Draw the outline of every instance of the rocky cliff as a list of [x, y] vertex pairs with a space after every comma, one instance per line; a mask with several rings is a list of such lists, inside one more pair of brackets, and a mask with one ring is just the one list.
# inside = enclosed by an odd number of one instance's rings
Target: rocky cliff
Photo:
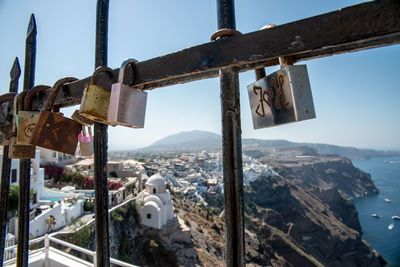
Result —
[[[246, 266], [385, 266], [385, 260], [365, 242], [361, 238], [361, 230], [357, 212], [349, 199], [355, 197], [379, 193], [369, 175], [354, 167], [350, 160], [336, 156], [319, 156], [315, 150], [306, 147], [300, 148], [286, 148], [254, 149], [245, 153], [252, 155], [273, 168], [272, 175], [261, 175], [244, 187], [245, 196]], [[140, 266], [224, 266], [225, 246], [225, 229], [223, 219], [220, 215], [223, 210], [223, 195], [215, 192], [203, 194], [208, 206], [185, 200], [183, 193], [177, 192], [172, 194], [174, 205], [175, 218], [160, 230], [140, 226], [135, 204], [131, 203], [115, 210], [111, 215], [110, 232], [111, 256]], [[93, 242], [88, 242], [89, 246], [93, 246]]]
[[[320, 265], [327, 266], [380, 266], [384, 265], [384, 260], [361, 239], [359, 224], [354, 207], [351, 203], [343, 199], [339, 193], [335, 194], [335, 188], [314, 194], [314, 191], [308, 191], [278, 175], [279, 176], [260, 177], [246, 189], [246, 219], [248, 228], [255, 233], [268, 248], [281, 258], [290, 266], [316, 266]], [[320, 199], [327, 195], [331, 204], [325, 203]]]

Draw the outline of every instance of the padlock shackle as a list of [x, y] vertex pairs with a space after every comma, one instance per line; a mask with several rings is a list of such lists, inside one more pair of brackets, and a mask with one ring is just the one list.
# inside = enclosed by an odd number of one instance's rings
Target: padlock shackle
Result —
[[112, 69], [106, 66], [98, 66], [100, 67], [96, 68], [92, 76], [91, 80], [91, 84], [95, 84], [96, 85], [98, 81], [98, 77], [100, 73], [104, 72], [107, 73], [112, 80], [114, 79], [114, 75], [113, 74]]
[[13, 101], [15, 97], [18, 94], [14, 92], [10, 92], [12, 93], [7, 93], [0, 96], [0, 104], [4, 103], [5, 102], [9, 102]]
[[23, 91], [20, 93], [15, 95], [13, 105], [13, 134], [16, 135], [17, 126], [16, 123], [16, 115], [18, 114], [19, 108], [23, 103], [23, 101], [27, 91]]
[[17, 97], [17, 112], [21, 111], [24, 105], [24, 101], [27, 91], [22, 91]]
[[79, 80], [78, 79], [71, 77], [67, 77], [59, 80], [54, 84], [48, 97], [46, 101], [44, 110], [48, 111], [52, 111], [57, 96], [59, 91], [63, 86], [64, 84], [72, 82]]
[[[139, 62], [135, 59], [131, 58], [130, 59], [126, 59], [121, 65], [119, 73], [118, 82], [122, 84], [128, 85], [128, 86], [132, 85], [135, 79], [135, 71], [136, 63]], [[129, 66], [132, 65], [133, 77], [131, 83], [127, 83], [126, 80], [127, 76], [125, 73], [127, 67]]]
[[47, 90], [51, 88], [51, 86], [43, 85], [39, 85], [34, 87], [30, 90], [29, 90], [24, 99], [24, 110], [27, 111], [32, 111], [32, 104], [33, 96], [43, 91]]

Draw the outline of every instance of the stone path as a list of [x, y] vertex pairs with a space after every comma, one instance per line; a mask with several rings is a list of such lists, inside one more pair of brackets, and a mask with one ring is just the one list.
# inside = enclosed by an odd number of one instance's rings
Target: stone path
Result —
[[80, 226], [78, 223], [80, 221], [84, 223], [82, 224], [85, 224], [94, 218], [95, 213], [89, 213], [87, 214], [83, 214], [83, 216], [79, 217], [75, 223], [73, 224], [66, 225], [66, 226], [54, 232], [72, 232]]

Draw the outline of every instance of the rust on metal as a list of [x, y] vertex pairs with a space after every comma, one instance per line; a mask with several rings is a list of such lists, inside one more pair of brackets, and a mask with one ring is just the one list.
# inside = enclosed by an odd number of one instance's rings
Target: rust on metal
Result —
[[64, 84], [75, 81], [78, 79], [71, 77], [63, 78], [57, 81], [53, 87], [45, 105], [45, 109], [41, 111], [36, 125], [31, 136], [30, 141], [31, 144], [49, 149], [68, 154], [75, 154], [78, 141], [78, 135], [82, 128], [81, 124], [71, 119], [67, 118], [62, 115], [52, 111], [54, 107], [54, 102], [59, 91]]
[[[225, 262], [227, 267], [237, 267], [245, 265], [245, 251], [243, 190], [242, 142], [241, 137], [240, 105], [239, 88], [239, 80], [237, 68], [225, 68], [219, 70], [220, 84], [220, 92], [222, 110], [221, 114], [222, 118], [222, 163], [223, 167], [224, 199], [226, 234], [226, 257]], [[235, 21], [234, 0], [217, 0], [218, 29], [235, 29]], [[221, 43], [226, 38], [221, 35]]]
[[[1, 177], [0, 190], [0, 254], [1, 266], [3, 266], [4, 256], [4, 251], [6, 235], [7, 216], [8, 208], [8, 204], [9, 188], [10, 178], [11, 160], [8, 156], [9, 152], [9, 146], [4, 144], [3, 148]], [[21, 72], [18, 59], [16, 56], [10, 72], [10, 82], [9, 91], [13, 97], [9, 101], [13, 100], [18, 90], [18, 82]], [[12, 123], [8, 125], [11, 126], [12, 131]]]
[[[18, 246], [16, 263], [17, 267], [28, 267], [29, 235], [29, 219], [30, 197], [30, 171], [31, 163], [30, 159], [21, 159], [19, 169], [20, 170], [19, 177], [19, 189], [18, 218]], [[31, 89], [34, 85], [36, 54], [36, 36], [37, 32], [34, 14], [32, 14], [29, 21], [25, 46], [25, 55], [23, 85], [23, 90], [26, 91]]]
[[112, 69], [104, 66], [100, 66], [94, 71], [91, 82], [84, 90], [82, 99], [79, 111], [79, 115], [86, 118], [100, 123], [107, 124], [108, 108], [109, 110], [111, 90], [105, 88], [101, 85], [97, 84], [99, 83], [98, 78], [100, 73], [104, 72], [108, 74], [111, 79], [113, 78]]
[[[243, 34], [215, 42], [210, 42], [144, 61], [136, 63], [135, 87], [147, 90], [209, 78], [217, 77], [221, 68], [236, 67], [241, 72], [279, 64], [278, 57], [293, 56], [293, 63], [314, 58], [329, 56], [336, 54], [355, 51], [400, 43], [400, 2], [395, 0], [375, 1], [359, 4], [328, 13], [277, 26], [275, 28]], [[71, 94], [68, 98], [61, 93], [55, 103], [64, 106], [79, 105], [85, 85], [90, 82], [91, 76], [66, 86]], [[290, 44], [296, 41], [296, 36], [301, 36], [303, 47], [289, 50]], [[34, 101], [34, 107], [43, 107], [45, 96], [38, 101]], [[113, 70], [114, 77], [118, 77], [119, 68]], [[176, 63], [171, 66], [170, 62]]]
[[[107, 165], [108, 147], [108, 126], [97, 122], [94, 122], [94, 138], [93, 142], [94, 148], [94, 159], [95, 193], [95, 210], [96, 218], [95, 222], [96, 244], [96, 263], [97, 267], [110, 267], [109, 227], [108, 208]], [[95, 61], [95, 68], [102, 66], [107, 66], [108, 34], [108, 24], [109, 0], [97, 0], [96, 15], [96, 38]], [[110, 88], [106, 84], [101, 84], [106, 88]], [[114, 78], [118, 75], [114, 71]]]
[[220, 38], [225, 37], [229, 37], [241, 35], [241, 32], [240, 32], [235, 29], [231, 29], [223, 28], [225, 29], [220, 29], [213, 33], [210, 39], [212, 41], [214, 41]]

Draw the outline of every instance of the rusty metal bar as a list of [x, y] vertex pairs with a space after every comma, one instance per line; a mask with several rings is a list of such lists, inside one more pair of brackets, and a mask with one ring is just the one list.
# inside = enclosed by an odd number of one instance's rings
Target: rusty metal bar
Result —
[[[94, 159], [95, 189], [96, 239], [96, 265], [99, 267], [106, 267], [110, 266], [109, 234], [108, 201], [107, 165], [108, 147], [108, 126], [100, 123], [94, 122]], [[107, 48], [109, 0], [97, 0], [96, 21], [96, 44], [95, 67], [103, 66], [107, 66]]]
[[[11, 159], [9, 159], [9, 148], [8, 144], [3, 146], [2, 167], [1, 177], [0, 200], [0, 254], [1, 266], [3, 266], [4, 255], [4, 251], [6, 238], [6, 229], [7, 219], [8, 205], [9, 191], [10, 179]], [[16, 57], [12, 66], [10, 73], [10, 81], [9, 92], [18, 92], [18, 82], [21, 72], [19, 64], [18, 57]]]
[[[240, 72], [273, 65], [279, 65], [278, 57], [292, 56], [294, 63], [305, 60], [338, 54], [400, 43], [400, 2], [396, 0], [367, 2], [317, 16], [277, 26], [271, 29], [253, 32], [225, 40], [203, 44], [137, 63], [136, 68], [135, 85], [146, 90], [208, 78], [217, 77], [221, 68], [232, 67], [237, 67]], [[89, 83], [91, 76], [65, 86], [68, 94], [60, 93], [55, 105], [70, 106], [79, 104], [85, 84]], [[34, 100], [34, 108], [42, 107], [47, 95]], [[115, 77], [118, 77], [119, 68], [113, 70]], [[297, 35], [300, 39], [296, 40]]]
[[[29, 236], [29, 221], [30, 199], [30, 175], [31, 159], [20, 159], [19, 172], [19, 192], [18, 215], [18, 241], [17, 258], [16, 262], [18, 267], [28, 267]], [[32, 14], [28, 26], [25, 50], [24, 77], [23, 90], [26, 91], [31, 89], [34, 84], [36, 52], [36, 24], [34, 14]]]
[[[245, 266], [244, 218], [243, 207], [243, 178], [242, 155], [241, 132], [240, 109], [239, 84], [238, 72], [237, 68], [227, 68], [219, 70], [221, 92], [222, 140], [222, 150], [224, 193], [225, 221], [226, 227], [226, 266], [230, 267]], [[236, 26], [235, 23], [234, 0], [217, 0], [218, 29], [226, 29], [235, 30]], [[221, 35], [221, 39], [226, 38]]]

